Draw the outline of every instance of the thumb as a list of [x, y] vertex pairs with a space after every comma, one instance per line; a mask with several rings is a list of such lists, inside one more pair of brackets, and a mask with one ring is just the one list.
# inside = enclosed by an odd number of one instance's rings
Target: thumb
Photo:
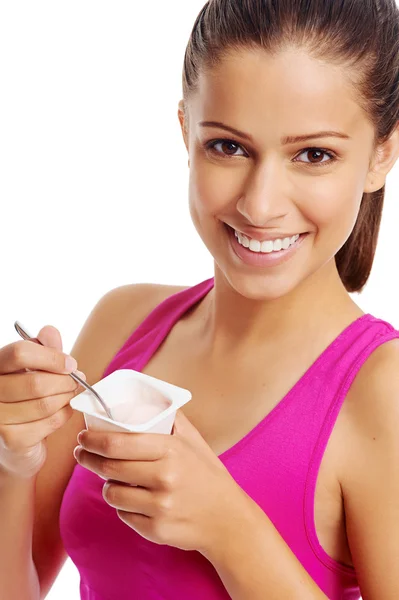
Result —
[[204, 439], [199, 432], [184, 414], [181, 409], [178, 409], [176, 413], [173, 429], [173, 434], [186, 439], [190, 439], [195, 442], [205, 444], [207, 445]]
[[54, 327], [50, 325], [47, 325], [40, 330], [38, 335], [36, 339], [37, 339], [45, 346], [53, 348], [57, 350], [62, 351], [63, 348], [61, 335], [59, 331]]

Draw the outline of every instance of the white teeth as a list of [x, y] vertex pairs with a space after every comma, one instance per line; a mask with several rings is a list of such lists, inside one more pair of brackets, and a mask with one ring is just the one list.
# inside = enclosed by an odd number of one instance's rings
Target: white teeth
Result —
[[274, 249], [274, 245], [273, 241], [266, 241], [261, 243], [261, 252], [264, 253], [269, 253], [273, 251]]
[[279, 239], [272, 241], [268, 241], [260, 242], [260, 241], [251, 239], [244, 235], [235, 231], [235, 235], [239, 243], [246, 248], [248, 248], [252, 251], [256, 253], [269, 253], [275, 251], [279, 251], [282, 249], [286, 249], [297, 241], [300, 236], [297, 234], [289, 238]]
[[249, 249], [255, 252], [260, 252], [261, 250], [261, 242], [257, 240], [253, 240], [251, 239], [249, 243]]

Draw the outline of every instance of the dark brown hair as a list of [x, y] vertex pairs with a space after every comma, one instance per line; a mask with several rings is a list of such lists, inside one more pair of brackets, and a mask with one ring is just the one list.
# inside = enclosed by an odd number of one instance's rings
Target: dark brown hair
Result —
[[[209, 0], [200, 12], [196, 20], [186, 49], [183, 72], [183, 97], [186, 108], [190, 97], [197, 90], [199, 74], [220, 63], [231, 51], [262, 48], [273, 56], [288, 46], [304, 48], [312, 57], [343, 66], [355, 92], [358, 102], [375, 131], [373, 151], [390, 137], [399, 121], [399, 10], [394, 0]], [[373, 193], [364, 193], [357, 221], [350, 236], [335, 257], [337, 268], [341, 279], [348, 292], [361, 292], [369, 278], [375, 254], [384, 203], [385, 186]]]

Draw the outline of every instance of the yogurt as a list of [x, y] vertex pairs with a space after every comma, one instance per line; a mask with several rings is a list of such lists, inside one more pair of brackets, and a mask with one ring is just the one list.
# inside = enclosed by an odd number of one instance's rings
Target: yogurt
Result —
[[84, 390], [70, 401], [71, 407], [83, 413], [87, 429], [99, 431], [109, 431], [142, 432], [166, 434], [172, 434], [176, 411], [192, 399], [191, 391], [132, 369], [117, 369], [93, 385], [94, 390], [99, 393], [109, 407], [113, 416], [112, 420], [108, 418], [103, 408], [94, 395], [89, 390]]
[[[160, 391], [143, 382], [138, 380], [134, 380], [129, 387], [129, 398], [121, 402], [114, 404], [110, 404], [113, 420], [123, 423], [133, 425], [140, 425], [150, 420], [165, 410], [171, 405], [171, 401], [164, 396]], [[106, 415], [104, 410], [100, 404], [98, 410], [98, 414]], [[107, 398], [103, 399], [107, 402]]]

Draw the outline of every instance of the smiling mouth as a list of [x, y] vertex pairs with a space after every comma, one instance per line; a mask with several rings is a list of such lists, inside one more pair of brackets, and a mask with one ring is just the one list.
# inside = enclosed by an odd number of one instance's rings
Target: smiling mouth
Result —
[[249, 246], [242, 243], [243, 239], [247, 241], [247, 244], [253, 241], [254, 242], [262, 244], [267, 244], [270, 249], [270, 244], [273, 245], [278, 239], [283, 244], [286, 239], [290, 240], [290, 245], [292, 245], [296, 240], [292, 238], [296, 238], [297, 239], [306, 235], [310, 232], [297, 233], [291, 234], [283, 234], [270, 238], [265, 237], [265, 239], [260, 240], [256, 238], [252, 238], [249, 234], [243, 233], [240, 231], [235, 229], [229, 225], [227, 223], [223, 222], [229, 233], [232, 233], [238, 240], [240, 244], [247, 248]]
[[254, 268], [276, 267], [288, 261], [298, 252], [304, 241], [308, 237], [310, 232], [303, 233], [286, 249], [283, 248], [274, 250], [270, 248], [270, 245], [265, 248], [259, 248], [259, 242], [255, 245], [251, 242], [251, 247], [241, 244], [233, 228], [224, 223], [226, 232], [230, 242], [230, 246], [234, 254], [243, 263]]

